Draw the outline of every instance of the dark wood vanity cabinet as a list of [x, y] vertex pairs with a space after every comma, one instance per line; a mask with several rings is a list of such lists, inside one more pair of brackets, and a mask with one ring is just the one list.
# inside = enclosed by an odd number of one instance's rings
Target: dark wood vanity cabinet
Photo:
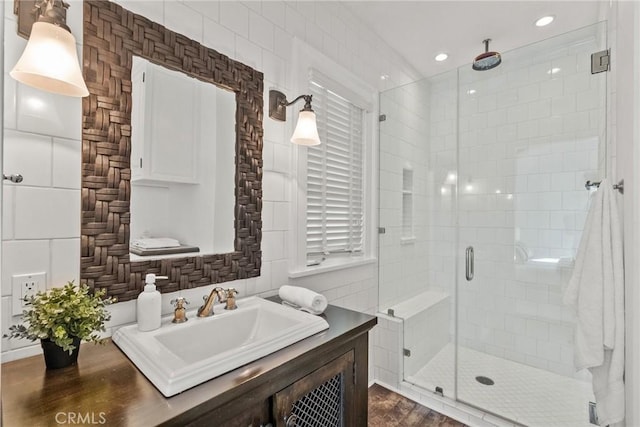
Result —
[[[304, 364], [312, 371], [301, 377], [292, 372], [276, 381], [270, 381], [267, 385], [245, 394], [188, 424], [190, 426], [243, 426], [260, 427], [322, 427], [367, 426], [367, 377], [357, 377], [367, 370], [367, 335], [353, 341], [353, 348], [334, 358], [332, 353], [328, 361], [318, 356]], [[283, 382], [291, 383], [276, 391]], [[358, 370], [358, 363], [364, 363], [363, 369]], [[361, 353], [364, 348], [366, 353]]]
[[368, 332], [376, 323], [376, 317], [329, 305], [324, 315], [330, 327], [324, 331], [170, 398], [164, 397], [112, 342], [103, 346], [82, 344], [77, 366], [47, 372], [41, 355], [2, 364], [2, 423], [8, 426], [37, 425], [56, 425], [56, 415], [105, 421], [105, 425], [131, 427], [150, 426], [267, 427], [330, 427], [334, 426], [367, 427], [368, 357]]
[[339, 357], [275, 394], [273, 401], [273, 410], [275, 427], [307, 426], [355, 426], [355, 410], [353, 397], [355, 390], [355, 367], [353, 350]]

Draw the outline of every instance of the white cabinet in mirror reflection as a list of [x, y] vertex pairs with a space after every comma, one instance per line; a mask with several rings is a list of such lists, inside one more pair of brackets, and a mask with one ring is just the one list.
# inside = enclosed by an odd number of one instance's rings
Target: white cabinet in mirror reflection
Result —
[[[235, 94], [177, 71], [170, 70], [134, 55], [132, 75], [131, 220], [131, 241], [147, 237], [170, 237], [178, 240], [182, 245], [200, 247], [200, 254], [224, 253], [233, 251], [234, 233], [235, 177], [235, 113], [236, 109]], [[131, 259], [149, 259], [148, 255], [141, 257], [131, 254]]]

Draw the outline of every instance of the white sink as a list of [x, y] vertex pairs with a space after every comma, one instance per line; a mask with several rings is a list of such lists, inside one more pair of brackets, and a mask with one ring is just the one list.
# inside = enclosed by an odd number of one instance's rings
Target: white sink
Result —
[[328, 324], [323, 318], [257, 297], [248, 297], [237, 301], [238, 308], [234, 310], [224, 310], [222, 305], [215, 306], [215, 316], [198, 319], [195, 310], [187, 313], [188, 321], [181, 324], [173, 324], [170, 317], [164, 318], [160, 328], [150, 332], [140, 332], [135, 324], [117, 329], [112, 338], [115, 343], [156, 387], [164, 395], [169, 397], [276, 351], [328, 328]]

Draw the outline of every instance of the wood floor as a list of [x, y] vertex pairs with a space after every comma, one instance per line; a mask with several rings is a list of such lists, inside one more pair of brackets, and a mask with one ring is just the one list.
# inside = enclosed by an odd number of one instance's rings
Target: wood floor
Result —
[[368, 402], [369, 416], [368, 427], [464, 427], [464, 424], [431, 410], [415, 402], [385, 388], [377, 384], [375, 384], [369, 388]]

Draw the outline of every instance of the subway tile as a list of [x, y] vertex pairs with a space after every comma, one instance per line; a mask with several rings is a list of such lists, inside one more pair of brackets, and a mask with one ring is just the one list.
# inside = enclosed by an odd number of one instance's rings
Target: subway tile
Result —
[[52, 169], [52, 187], [63, 188], [80, 189], [81, 181], [81, 141], [53, 138]]
[[548, 99], [544, 99], [539, 101], [531, 102], [528, 107], [529, 115], [529, 119], [538, 119], [551, 116], [551, 101]]
[[322, 47], [323, 53], [337, 62], [340, 63], [339, 60], [340, 55], [339, 52], [339, 42], [332, 36], [328, 34], [324, 34], [323, 37]]
[[274, 28], [273, 24], [263, 17], [253, 11], [249, 11], [249, 40], [269, 51], [274, 51]]
[[54, 94], [42, 91], [23, 84], [18, 83], [17, 92], [17, 129], [21, 131], [64, 138], [81, 140], [81, 99]]
[[232, 58], [235, 57], [235, 36], [232, 31], [222, 25], [207, 18], [204, 19], [203, 38], [203, 45], [204, 45]]
[[14, 237], [14, 221], [15, 199], [15, 185], [5, 185], [3, 189], [2, 202], [2, 240], [12, 240]]
[[[6, 19], [5, 17], [4, 24], [4, 42], [3, 46], [4, 58], [4, 73], [6, 81], [13, 81], [9, 74], [20, 58], [27, 44], [27, 40], [17, 34], [16, 29], [17, 24], [14, 20]], [[10, 16], [14, 16], [13, 11], [12, 11]]]
[[24, 180], [18, 185], [23, 186], [30, 186], [47, 187], [51, 186], [52, 162], [52, 145], [50, 137], [14, 131], [5, 130], [4, 149], [4, 172], [8, 174], [21, 174]]
[[242, 3], [254, 12], [260, 14], [262, 14], [262, 7], [263, 1], [259, 0], [241, 0]]
[[563, 128], [563, 132], [568, 133], [572, 133], [587, 129], [593, 128], [597, 128], [597, 121], [594, 126], [594, 122], [591, 121], [589, 112], [584, 111], [580, 112], [572, 113], [565, 114], [562, 118]]
[[518, 95], [518, 101], [524, 103], [535, 101], [539, 99], [540, 88], [540, 84], [531, 84], [524, 86], [520, 87], [517, 91]]
[[274, 202], [264, 201], [262, 208], [262, 231], [274, 231], [273, 227], [274, 219]]
[[[312, 47], [318, 50], [318, 51], [322, 51], [323, 43], [323, 33], [319, 26], [312, 22], [307, 21], [305, 25], [305, 42]], [[364, 73], [359, 73], [359, 75], [364, 77]], [[367, 79], [362, 79], [365, 81]]]
[[164, 2], [165, 12], [165, 19], [164, 26], [169, 29], [201, 43], [203, 42], [203, 15], [199, 12], [189, 7], [181, 2], [166, 1]]
[[272, 262], [262, 262], [260, 276], [257, 277], [255, 283], [255, 289], [254, 291], [257, 295], [268, 291], [272, 289], [272, 277], [271, 270]]
[[282, 260], [278, 260], [271, 263], [271, 288], [277, 290], [281, 286], [289, 284], [288, 273], [288, 262], [287, 258]]
[[539, 91], [539, 98], [550, 98], [559, 96], [563, 95], [564, 91], [564, 86], [565, 82], [564, 79], [549, 79], [539, 83], [540, 90]]
[[239, 2], [229, 1], [220, 2], [220, 15], [219, 22], [224, 26], [234, 32], [236, 35], [246, 39], [249, 35], [249, 10], [246, 6]]
[[111, 315], [110, 321], [106, 323], [107, 328], [112, 328], [130, 323], [136, 322], [136, 306], [137, 300], [131, 300], [124, 302], [120, 302], [108, 306], [107, 309]]
[[576, 111], [576, 98], [575, 94], [570, 94], [552, 98], [552, 114], [555, 116], [561, 116], [565, 114], [572, 113]]
[[50, 246], [48, 240], [15, 240], [2, 242], [2, 296], [12, 295], [12, 276], [18, 274], [24, 274], [44, 272], [49, 276], [50, 268]]
[[80, 283], [80, 241], [77, 237], [72, 239], [57, 239], [51, 240], [51, 273], [49, 276], [48, 288], [57, 287], [62, 286], [69, 281], [73, 281], [77, 284]]
[[[272, 53], [271, 51], [263, 50], [262, 53], [263, 71], [266, 79], [274, 83], [278, 87], [284, 87], [286, 82], [287, 68], [285, 61], [280, 57]], [[279, 123], [281, 123], [269, 118], [268, 121]], [[265, 125], [265, 138], [267, 134]], [[264, 102], [268, 102], [267, 98]], [[292, 115], [295, 111], [291, 111]]]
[[261, 246], [264, 261], [272, 261], [282, 259], [287, 255], [284, 252], [284, 233], [280, 231], [265, 231], [263, 233], [262, 244], [262, 248]]
[[[549, 323], [532, 319], [526, 319], [526, 336], [532, 338], [540, 340], [549, 340]], [[527, 353], [530, 354], [535, 355], [538, 353]]]
[[235, 44], [236, 60], [241, 62], [256, 69], [262, 69], [262, 50], [259, 46], [244, 38], [236, 35], [235, 40]]
[[296, 3], [296, 7], [299, 13], [304, 17], [305, 21], [309, 21], [314, 22], [315, 20], [315, 13], [316, 6], [315, 2], [302, 1]]
[[15, 200], [15, 239], [64, 238], [80, 237], [80, 191], [48, 188], [22, 187], [16, 189]]
[[290, 207], [290, 203], [274, 202], [274, 210], [273, 229], [276, 230], [286, 231], [290, 228], [292, 223], [289, 219], [290, 219], [289, 211]]
[[[581, 92], [589, 89], [591, 80], [595, 77], [589, 73], [581, 73], [573, 75], [571, 78], [564, 79], [564, 94], [573, 94]], [[597, 99], [601, 99], [601, 97], [597, 95]]]
[[278, 26], [283, 29], [285, 28], [285, 2], [281, 1], [273, 0], [275, 1], [269, 1], [263, 2], [262, 7], [262, 15], [274, 24]]
[[526, 356], [533, 356], [537, 355], [537, 343], [536, 339], [531, 337], [525, 336], [516, 336], [516, 351]]
[[305, 36], [305, 20], [303, 16], [290, 4], [285, 4], [285, 28], [287, 33], [291, 36], [300, 38], [304, 40]]
[[8, 73], [4, 73], [4, 103], [3, 107], [4, 111], [4, 129], [17, 129], [16, 104], [16, 94], [18, 82], [10, 77]]
[[191, 0], [185, 0], [184, 5], [196, 11], [202, 15], [206, 18], [205, 22], [205, 26], [207, 21], [207, 20], [218, 21], [220, 12], [219, 9], [219, 1], [213, 1]]

